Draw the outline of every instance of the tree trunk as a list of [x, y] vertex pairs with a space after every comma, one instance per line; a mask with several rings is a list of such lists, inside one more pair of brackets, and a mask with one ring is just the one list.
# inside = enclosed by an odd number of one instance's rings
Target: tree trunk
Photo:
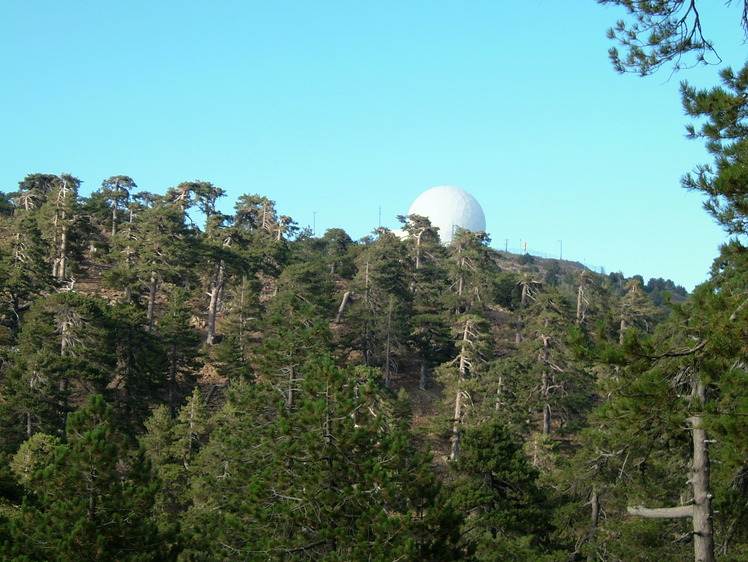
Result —
[[58, 272], [58, 280], [64, 280], [67, 276], [67, 272], [68, 266], [67, 262], [68, 250], [68, 228], [64, 221], [65, 221], [65, 213], [63, 210], [63, 224], [61, 232], [60, 249]]
[[[459, 448], [461, 436], [462, 412], [462, 382], [466, 377], [468, 365], [468, 360], [466, 356], [466, 346], [463, 346], [459, 358], [459, 363], [457, 387], [455, 402], [455, 406], [453, 422], [452, 443], [450, 457], [451, 461], [455, 461], [459, 453]], [[463, 341], [467, 343], [469, 334], [469, 322], [466, 320], [463, 333]]]
[[599, 524], [600, 502], [598, 493], [594, 488], [591, 493], [591, 498], [590, 502], [591, 506], [591, 523], [593, 530], [597, 528]]
[[214, 277], [211, 283], [209, 295], [210, 298], [208, 311], [206, 344], [210, 346], [214, 343], [216, 324], [217, 311], [220, 303], [220, 298], [223, 288], [224, 283], [225, 265], [223, 260], [219, 260], [215, 267]]
[[351, 296], [351, 291], [346, 291], [344, 294], [334, 322], [338, 325], [341, 321], [345, 308], [349, 301]]
[[111, 237], [114, 238], [117, 232], [117, 212], [118, 200], [115, 196], [112, 201], [112, 220]]
[[387, 324], [387, 333], [385, 349], [385, 387], [391, 388], [391, 358], [392, 354], [391, 331], [392, 309], [393, 304], [391, 297], [390, 301], [390, 305], [388, 309]]
[[[706, 433], [702, 426], [703, 420], [699, 414], [685, 420], [691, 425], [693, 449], [691, 468], [689, 472], [689, 481], [693, 490], [693, 504], [669, 508], [659, 508], [651, 509], [641, 506], [628, 507], [629, 514], [648, 518], [692, 518], [694, 550], [694, 562], [715, 562], [712, 510], [711, 506], [710, 475], [710, 465], [707, 446]], [[692, 396], [693, 406], [699, 409], [703, 408], [706, 401], [706, 388], [700, 379], [693, 382]]]
[[[515, 343], [521, 343], [523, 340], [523, 331], [524, 323], [522, 313], [520, 312], [517, 318], [516, 330], [515, 339]], [[528, 283], [524, 282], [522, 284], [522, 288], [520, 306], [520, 311], [524, 310], [527, 300], [529, 288]]]
[[523, 318], [521, 314], [517, 316], [516, 328], [515, 339], [515, 343], [521, 343], [523, 340]]
[[427, 388], [428, 363], [425, 357], [421, 355], [420, 367], [419, 390], [426, 390]]
[[[53, 250], [56, 254], [53, 263], [53, 277], [58, 280], [62, 280], [66, 277], [68, 248], [68, 228], [66, 222], [67, 218], [66, 214], [65, 203], [68, 194], [68, 190], [63, 179], [57, 198], [54, 221]], [[58, 228], [59, 230], [59, 242], [58, 239]]]
[[176, 402], [177, 398], [176, 394], [177, 392], [177, 376], [178, 372], [177, 359], [177, 343], [171, 343], [171, 354], [169, 366], [168, 395], [170, 411], [171, 416], [174, 420], [177, 416], [177, 406]]
[[[541, 377], [540, 395], [542, 403], [543, 418], [542, 425], [542, 435], [551, 435], [552, 413], [549, 396], [551, 391], [552, 376], [547, 370], [543, 370]], [[541, 364], [548, 368], [550, 349], [550, 337], [541, 333], [540, 337], [544, 343], [539, 353], [538, 359]]]
[[293, 406], [294, 400], [294, 395], [295, 373], [294, 366], [291, 364], [288, 368], [288, 383], [286, 399], [286, 408], [290, 410]]
[[497, 411], [499, 411], [501, 406], [501, 397], [503, 389], [503, 378], [501, 375], [498, 380], [496, 396], [495, 409]]
[[420, 270], [421, 266], [421, 240], [424, 230], [420, 230], [416, 237], [416, 245], [415, 268]]
[[56, 208], [53, 220], [53, 226], [51, 247], [50, 252], [51, 252], [52, 272], [51, 271], [53, 279], [58, 279], [59, 263], [59, 257], [58, 253], [59, 249], [58, 242], [58, 234], [59, 212]]
[[712, 496], [710, 492], [710, 466], [706, 441], [706, 434], [702, 426], [702, 419], [700, 415], [691, 418], [693, 446], [694, 450], [692, 462], [691, 482], [693, 486], [694, 497], [693, 512], [694, 553], [696, 562], [714, 562], [714, 547], [713, 524], [711, 504]]
[[20, 325], [20, 316], [21, 308], [19, 296], [15, 293], [11, 294], [12, 305], [12, 309], [13, 317], [11, 323], [10, 329], [12, 337], [14, 338], [18, 336]]
[[153, 327], [155, 306], [156, 298], [157, 294], [158, 282], [155, 271], [151, 271], [149, 286], [149, 295], [147, 311], [147, 317], [149, 331]]
[[455, 399], [455, 405], [453, 421], [453, 426], [450, 459], [452, 461], [456, 460], [459, 453], [459, 449], [461, 433], [460, 429], [462, 413], [461, 396], [462, 398], [461, 381], [461, 377], [458, 381]]
[[[60, 395], [58, 405], [60, 409], [62, 421], [62, 428], [66, 426], [68, 402], [68, 392], [69, 382], [67, 374], [63, 372], [58, 382], [58, 388]], [[62, 321], [60, 333], [61, 335], [59, 353], [61, 358], [68, 355], [68, 344], [67, 333], [70, 325], [68, 321]]]
[[541, 385], [541, 394], [543, 401], [543, 412], [542, 435], [551, 435], [552, 413], [548, 397], [549, 391], [548, 374], [543, 371]]

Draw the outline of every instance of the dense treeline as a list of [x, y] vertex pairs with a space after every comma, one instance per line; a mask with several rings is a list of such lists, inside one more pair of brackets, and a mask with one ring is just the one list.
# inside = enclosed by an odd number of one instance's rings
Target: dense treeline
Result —
[[[720, 507], [715, 534], [725, 552], [739, 550], [745, 539], [744, 450], [738, 420], [717, 415], [740, 407], [742, 367], [730, 364], [730, 339], [705, 346], [693, 332], [746, 328], [697, 323], [689, 312], [716, 293], [707, 286], [682, 305], [685, 292], [670, 281], [598, 275], [567, 263], [493, 251], [485, 234], [460, 231], [448, 247], [424, 217], [403, 217], [405, 239], [383, 228], [356, 242], [338, 228], [319, 236], [300, 229], [266, 197], [242, 194], [230, 215], [219, 211], [223, 190], [205, 181], [184, 182], [160, 195], [139, 191], [131, 177], [113, 176], [87, 198], [77, 193], [81, 182], [69, 175], [32, 174], [1, 200], [0, 236], [2, 259], [2, 377], [0, 381], [2, 552], [6, 559], [355, 559], [635, 559], [645, 544], [646, 558], [681, 559], [686, 550], [687, 523], [633, 519], [625, 510], [633, 501], [686, 503], [685, 464], [690, 455], [688, 432], [682, 428], [693, 404], [688, 388], [697, 365], [721, 400], [708, 430], [724, 434], [713, 487]], [[729, 272], [730, 261], [718, 264], [719, 272]]]
[[[706, 209], [732, 238], [721, 249], [708, 280], [689, 295], [670, 280], [595, 274], [568, 263], [497, 252], [485, 234], [459, 231], [447, 247], [425, 217], [402, 217], [405, 238], [381, 228], [358, 242], [337, 228], [316, 236], [279, 212], [267, 196], [241, 195], [229, 215], [220, 210], [225, 191], [205, 181], [185, 182], [160, 194], [139, 191], [132, 177], [112, 176], [87, 197], [80, 196], [80, 181], [71, 175], [31, 174], [0, 196], [0, 554], [6, 560], [684, 560], [746, 560], [748, 549], [748, 251], [743, 243], [746, 234], [748, 66], [737, 72], [723, 70], [721, 87], [703, 91], [682, 85], [685, 112], [701, 124], [688, 127], [690, 137], [704, 140], [715, 161], [683, 177], [683, 186], [706, 194]], [[618, 70], [647, 74], [670, 62], [681, 67], [692, 53], [699, 63], [716, 48], [703, 36], [697, 2], [597, 0], [623, 6], [631, 16], [609, 32], [626, 51], [609, 53]]]

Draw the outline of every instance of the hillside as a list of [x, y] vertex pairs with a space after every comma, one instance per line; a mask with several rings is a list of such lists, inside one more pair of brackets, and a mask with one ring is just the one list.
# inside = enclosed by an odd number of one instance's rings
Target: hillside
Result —
[[[436, 231], [420, 219], [403, 239], [384, 229], [356, 242], [339, 228], [315, 237], [278, 212], [272, 200], [258, 195], [239, 196], [231, 217], [215, 210], [223, 191], [206, 182], [185, 182], [161, 195], [131, 192], [131, 179], [115, 176], [89, 197], [77, 196], [75, 178], [37, 174], [25, 178], [0, 217], [3, 292], [0, 409], [4, 515], [7, 552], [51, 553], [30, 529], [48, 519], [63, 528], [79, 525], [88, 540], [103, 540], [117, 553], [123, 535], [145, 553], [151, 540], [163, 546], [158, 559], [367, 558], [366, 551], [382, 548], [382, 559], [457, 559], [464, 558], [567, 559], [608, 552], [627, 560], [643, 540], [664, 559], [679, 559], [687, 547], [668, 538], [684, 529], [680, 520], [644, 523], [627, 515], [630, 497], [659, 498], [672, 505], [684, 494], [681, 474], [692, 453], [685, 424], [696, 415], [697, 372], [720, 373], [741, 334], [722, 335], [740, 310], [731, 291], [717, 293], [731, 303], [714, 307], [714, 324], [689, 314], [709, 288], [691, 297], [669, 280], [598, 274], [572, 262], [492, 250], [485, 234], [458, 230], [451, 245], [441, 245]], [[723, 495], [732, 487], [741, 457], [725, 453], [713, 476]], [[107, 521], [129, 509], [143, 512], [151, 533], [118, 523], [109, 529]], [[725, 386], [725, 408], [738, 408], [741, 386]], [[742, 451], [739, 432], [711, 428]], [[72, 499], [61, 504], [47, 482], [65, 490]], [[738, 524], [742, 510], [722, 514], [724, 524]], [[73, 548], [61, 534], [55, 551]], [[716, 347], [699, 338], [714, 331]]]

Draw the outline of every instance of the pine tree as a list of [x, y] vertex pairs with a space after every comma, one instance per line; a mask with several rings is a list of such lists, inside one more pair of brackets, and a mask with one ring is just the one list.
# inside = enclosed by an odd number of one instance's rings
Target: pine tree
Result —
[[540, 433], [551, 436], [554, 418], [562, 425], [573, 418], [578, 418], [591, 407], [591, 386], [594, 382], [577, 360], [570, 344], [570, 330], [574, 322], [568, 301], [553, 287], [543, 287], [534, 294], [532, 302], [525, 310], [527, 320], [524, 326], [524, 337], [518, 348], [518, 355], [524, 363], [529, 378], [524, 383], [526, 387], [523, 402], [531, 406], [531, 411], [541, 413]]
[[70, 280], [80, 251], [80, 240], [78, 230], [82, 228], [78, 191], [81, 184], [80, 180], [68, 174], [63, 174], [54, 180], [45, 202], [39, 209], [39, 224], [42, 237], [46, 239], [49, 253], [49, 261], [52, 266], [52, 277], [59, 282], [64, 282]]
[[250, 355], [252, 350], [256, 345], [256, 335], [260, 330], [263, 312], [263, 307], [260, 301], [260, 281], [245, 274], [240, 280], [229, 288], [223, 307], [224, 317], [222, 323], [222, 338], [210, 350], [210, 357], [219, 374], [230, 382], [235, 379], [253, 377], [253, 368], [250, 362]]
[[102, 182], [101, 193], [104, 199], [110, 203], [111, 209], [111, 236], [114, 237], [117, 232], [118, 224], [120, 220], [120, 209], [127, 206], [132, 189], [138, 186], [131, 177], [123, 175], [119, 175], [110, 177]]
[[165, 386], [167, 369], [163, 343], [153, 331], [148, 330], [146, 316], [142, 308], [130, 302], [118, 302], [111, 306], [109, 313], [115, 350], [116, 365], [112, 382], [108, 386], [117, 419], [130, 427], [133, 434], [141, 431], [145, 420], [150, 414], [149, 404], [157, 400], [157, 393]]
[[428, 465], [428, 456], [413, 449], [405, 426], [387, 415], [386, 404], [379, 395], [370, 370], [343, 372], [326, 359], [307, 365], [293, 408], [289, 409], [284, 397], [262, 383], [232, 387], [230, 402], [218, 418], [215, 433], [199, 458], [204, 473], [195, 483], [195, 501], [188, 515], [193, 543], [189, 553], [196, 559], [200, 551], [213, 558], [345, 560], [349, 559], [452, 559], [459, 554], [454, 547], [452, 510], [438, 503], [438, 486]]
[[13, 467], [28, 493], [21, 506], [11, 515], [8, 526], [11, 542], [1, 546], [6, 559], [61, 560], [133, 560], [172, 559], [169, 536], [157, 532], [150, 517], [156, 488], [151, 476], [150, 469], [141, 452], [129, 450], [126, 439], [119, 435], [111, 423], [111, 408], [106, 406], [101, 396], [92, 396], [87, 407], [69, 416], [63, 444], [51, 437], [41, 434], [26, 443], [15, 457]]
[[460, 229], [456, 232], [449, 248], [448, 274], [450, 279], [453, 298], [452, 308], [456, 314], [469, 313], [480, 314], [481, 308], [491, 301], [493, 275], [499, 271], [489, 246], [490, 238], [484, 233], [474, 233], [464, 229]]
[[66, 415], [70, 408], [69, 399], [72, 384], [80, 388], [84, 395], [105, 391], [114, 371], [115, 354], [108, 308], [102, 300], [70, 292], [54, 294], [38, 300], [25, 318], [24, 325], [18, 341], [18, 351], [7, 371], [7, 377], [3, 382], [3, 394], [15, 397], [2, 405], [3, 424], [12, 440], [23, 434], [27, 438], [37, 431], [58, 435], [64, 429]]
[[358, 257], [358, 271], [351, 286], [356, 296], [345, 320], [349, 330], [346, 336], [346, 343], [360, 351], [363, 363], [368, 366], [377, 366], [381, 368], [386, 387], [391, 385], [393, 376], [397, 369], [397, 359], [405, 352], [411, 330], [410, 321], [412, 302], [412, 296], [408, 282], [409, 266], [405, 245], [390, 231], [380, 231], [377, 239], [366, 246]]
[[325, 260], [329, 267], [331, 274], [346, 279], [351, 279], [355, 271], [355, 266], [350, 251], [355, 246], [349, 235], [343, 230], [339, 228], [327, 229], [321, 239], [324, 248]]
[[204, 396], [199, 388], [195, 387], [192, 393], [180, 410], [176, 419], [172, 417], [168, 407], [162, 406], [155, 409], [152, 416], [146, 423], [147, 431], [138, 439], [152, 465], [160, 484], [156, 497], [155, 508], [159, 528], [167, 531], [179, 525], [184, 514], [193, 504], [192, 480], [199, 474], [193, 464], [201, 450], [208, 442], [213, 426], [213, 421], [207, 409]]
[[174, 205], [166, 205], [159, 201], [141, 212], [137, 221], [129, 225], [132, 229], [130, 248], [135, 256], [134, 271], [141, 284], [147, 288], [147, 320], [149, 326], [153, 326], [155, 319], [155, 307], [160, 288], [166, 281], [181, 286], [188, 285], [193, 277], [191, 269], [194, 264], [194, 252], [195, 244], [193, 231], [185, 225], [182, 216]]
[[437, 370], [439, 381], [445, 386], [444, 391], [448, 408], [454, 412], [451, 418], [451, 444], [450, 461], [458, 459], [463, 431], [469, 421], [475, 421], [476, 408], [478, 396], [483, 386], [482, 376], [485, 372], [490, 356], [490, 347], [488, 343], [488, 325], [482, 317], [471, 315], [464, 315], [458, 319], [454, 327], [455, 345], [459, 353], [449, 362], [442, 364]]
[[170, 303], [157, 328], [157, 334], [163, 345], [167, 371], [166, 375], [168, 398], [168, 403], [173, 417], [176, 414], [180, 400], [180, 384], [191, 386], [194, 382], [197, 371], [201, 364], [198, 351], [199, 337], [196, 331], [190, 324], [191, 313], [187, 307], [185, 291], [177, 289], [172, 292]]
[[16, 336], [19, 330], [21, 313], [29, 308], [33, 299], [54, 288], [54, 283], [46, 257], [46, 248], [33, 213], [15, 206], [12, 217], [0, 217], [0, 270], [1, 276], [0, 293], [3, 299], [3, 316], [0, 323], [9, 328], [12, 337]]
[[417, 215], [411, 215], [407, 217], [398, 217], [404, 223], [404, 229], [409, 235], [404, 242], [409, 249], [411, 261], [414, 265], [411, 274], [410, 288], [413, 302], [411, 324], [412, 330], [409, 340], [410, 345], [418, 355], [420, 362], [419, 386], [422, 391], [428, 387], [429, 372], [435, 366], [448, 360], [453, 351], [453, 342], [450, 331], [450, 319], [448, 315], [447, 288], [445, 265], [446, 252], [439, 242], [437, 228], [432, 227], [428, 219]]
[[295, 408], [295, 399], [303, 385], [303, 377], [308, 365], [331, 353], [332, 343], [332, 335], [324, 316], [319, 316], [319, 310], [305, 300], [299, 299], [295, 295], [286, 293], [275, 297], [268, 310], [268, 314], [264, 321], [263, 340], [258, 352], [257, 360], [265, 381], [274, 386], [284, 399], [287, 408], [291, 409]]
[[488, 421], [479, 425], [466, 429], [462, 439], [460, 457], [450, 466], [457, 479], [449, 486], [450, 502], [458, 512], [467, 514], [463, 526], [463, 539], [479, 560], [536, 560], [541, 558], [544, 550], [548, 548], [548, 537], [552, 529], [550, 522], [550, 505], [537, 482], [539, 473], [527, 462], [519, 439], [511, 436], [499, 422]]

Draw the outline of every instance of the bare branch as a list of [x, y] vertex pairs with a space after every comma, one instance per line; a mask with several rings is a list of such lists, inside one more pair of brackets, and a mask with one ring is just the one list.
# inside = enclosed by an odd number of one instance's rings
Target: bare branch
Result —
[[627, 510], [630, 515], [643, 517], [644, 518], [668, 519], [675, 518], [686, 518], [693, 517], [694, 510], [692, 505], [667, 508], [647, 508], [643, 506], [632, 506], [627, 507]]

